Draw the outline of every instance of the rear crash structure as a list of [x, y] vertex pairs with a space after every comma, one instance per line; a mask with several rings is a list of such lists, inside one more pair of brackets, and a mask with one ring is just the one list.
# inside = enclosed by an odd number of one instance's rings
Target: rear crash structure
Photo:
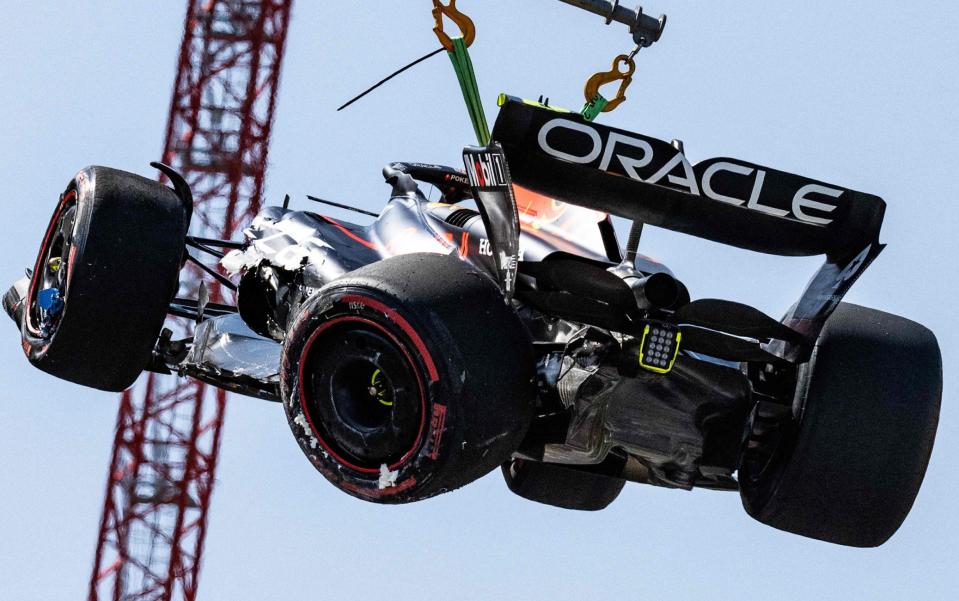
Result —
[[[30, 363], [60, 378], [106, 390], [122, 390], [144, 370], [194, 377], [234, 392], [282, 403], [295, 438], [312, 465], [340, 490], [367, 501], [407, 503], [459, 488], [500, 466], [509, 489], [528, 499], [570, 509], [598, 510], [613, 502], [627, 481], [688, 490], [695, 487], [739, 491], [749, 515], [781, 530], [845, 545], [876, 546], [888, 539], [905, 519], [920, 486], [936, 432], [942, 381], [939, 347], [931, 331], [904, 318], [840, 302], [849, 288], [883, 249], [879, 236], [885, 205], [881, 198], [735, 159], [719, 158], [692, 165], [671, 143], [589, 122], [575, 114], [504, 96], [490, 146], [464, 150], [464, 169], [398, 162], [383, 169], [391, 199], [367, 226], [285, 206], [265, 207], [236, 242], [188, 236], [192, 203], [186, 183], [160, 164], [175, 188], [104, 167], [90, 167], [73, 178], [55, 211], [32, 270], [5, 294], [2, 305], [18, 327]], [[787, 256], [825, 255], [825, 263], [781, 321], [735, 301], [696, 298], [667, 267], [637, 253], [641, 224], [655, 225], [750, 250]], [[190, 260], [235, 291], [235, 304], [212, 303], [201, 287], [196, 299], [178, 297], [177, 273]], [[614, 234], [610, 214], [634, 220], [634, 232], [624, 249]], [[193, 335], [178, 337], [162, 326], [167, 315], [191, 321]], [[442, 198], [428, 202], [417, 182], [437, 186]]]

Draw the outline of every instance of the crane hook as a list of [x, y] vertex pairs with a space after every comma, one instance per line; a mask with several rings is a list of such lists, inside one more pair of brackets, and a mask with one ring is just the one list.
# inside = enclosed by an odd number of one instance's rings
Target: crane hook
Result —
[[621, 82], [615, 97], [607, 102], [601, 112], [609, 112], [613, 110], [626, 100], [625, 92], [632, 82], [636, 67], [634, 60], [635, 52], [629, 55], [625, 54], [620, 55], [615, 58], [610, 71], [595, 73], [586, 83], [584, 93], [587, 103], [591, 104], [601, 97], [599, 89], [604, 85], [616, 82]]
[[448, 34], [444, 30], [443, 16], [446, 16], [460, 29], [464, 42], [467, 47], [471, 46], [475, 39], [476, 33], [476, 29], [474, 23], [468, 16], [461, 12], [456, 7], [456, 0], [449, 0], [449, 5], [444, 5], [442, 0], [433, 0], [433, 5], [432, 14], [435, 20], [435, 24], [434, 31], [443, 47], [449, 52], [453, 52], [454, 48], [452, 40]]

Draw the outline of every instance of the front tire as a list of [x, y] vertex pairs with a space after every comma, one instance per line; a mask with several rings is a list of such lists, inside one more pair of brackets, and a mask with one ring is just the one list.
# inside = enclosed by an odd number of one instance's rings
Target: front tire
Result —
[[534, 389], [532, 347], [522, 323], [490, 278], [453, 256], [414, 254], [395, 257], [366, 266], [324, 287], [302, 308], [285, 341], [280, 384], [290, 427], [306, 456], [329, 481], [352, 496], [377, 503], [402, 503], [415, 501], [458, 488], [481, 477], [506, 460], [522, 441], [531, 419]]
[[80, 172], [65, 191], [43, 239], [20, 315], [23, 348], [32, 365], [62, 379], [115, 393], [129, 387], [151, 360], [152, 351], [177, 287], [190, 211], [171, 189], [140, 176], [104, 167], [90, 167]]
[[[825, 541], [855, 547], [876, 547], [892, 536], [908, 515], [922, 482], [935, 438], [942, 390], [941, 355], [934, 335], [927, 328], [901, 317], [850, 304], [841, 304], [823, 329], [809, 363], [799, 369], [797, 392], [791, 412], [786, 406], [778, 423], [770, 423], [778, 412], [761, 407], [754, 413], [752, 427], [740, 464], [739, 477], [742, 499], [746, 511], [759, 521], [782, 530]], [[777, 444], [764, 449], [774, 434]]]

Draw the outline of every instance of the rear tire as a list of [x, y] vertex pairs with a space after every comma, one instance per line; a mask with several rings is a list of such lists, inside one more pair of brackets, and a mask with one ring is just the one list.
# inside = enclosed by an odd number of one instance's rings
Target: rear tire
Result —
[[315, 467], [336, 487], [360, 499], [380, 503], [407, 503], [461, 487], [482, 476], [506, 460], [519, 445], [528, 429], [532, 411], [534, 365], [531, 344], [524, 326], [491, 278], [455, 257], [431, 254], [413, 254], [394, 257], [363, 267], [324, 287], [304, 305], [286, 338], [281, 371], [281, 388], [289, 424], [300, 446]]
[[[151, 360], [151, 354], [177, 287], [190, 211], [170, 188], [137, 175], [103, 167], [90, 167], [80, 172], [67, 188], [44, 236], [20, 318], [24, 352], [33, 365], [59, 378], [98, 389], [117, 392], [129, 387]], [[51, 307], [51, 296], [59, 298], [49, 310], [42, 307]]]
[[850, 304], [841, 304], [826, 324], [809, 363], [800, 368], [797, 391], [792, 411], [786, 410], [777, 445], [758, 457], [754, 454], [772, 429], [755, 421], [763, 416], [755, 415], [749, 443], [740, 462], [739, 479], [744, 507], [752, 517], [775, 528], [828, 542], [857, 547], [879, 546], [894, 534], [910, 511], [923, 479], [935, 438], [942, 390], [941, 356], [935, 337], [927, 328], [901, 317]]
[[502, 466], [502, 471], [505, 481], [512, 492], [528, 500], [564, 509], [584, 511], [596, 511], [604, 509], [616, 499], [624, 487], [626, 481], [621, 478], [559, 465], [514, 458]]

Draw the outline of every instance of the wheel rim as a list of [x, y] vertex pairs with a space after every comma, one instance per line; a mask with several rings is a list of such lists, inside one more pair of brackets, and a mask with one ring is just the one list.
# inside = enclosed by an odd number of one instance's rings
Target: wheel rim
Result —
[[63, 198], [48, 227], [33, 272], [28, 298], [28, 309], [25, 316], [29, 332], [44, 338], [50, 338], [55, 334], [65, 309], [66, 297], [73, 257], [73, 234], [77, 208], [75, 191], [70, 191]]
[[744, 484], [753, 486], [762, 480], [779, 465], [793, 429], [792, 411], [789, 406], [766, 402], [759, 402], [754, 408], [750, 418], [741, 461], [740, 473]]
[[303, 352], [303, 409], [319, 441], [336, 460], [348, 467], [367, 473], [378, 473], [382, 464], [394, 469], [409, 459], [421, 443], [425, 420], [425, 390], [419, 369], [408, 348], [382, 325], [363, 318], [346, 316], [330, 320]]

